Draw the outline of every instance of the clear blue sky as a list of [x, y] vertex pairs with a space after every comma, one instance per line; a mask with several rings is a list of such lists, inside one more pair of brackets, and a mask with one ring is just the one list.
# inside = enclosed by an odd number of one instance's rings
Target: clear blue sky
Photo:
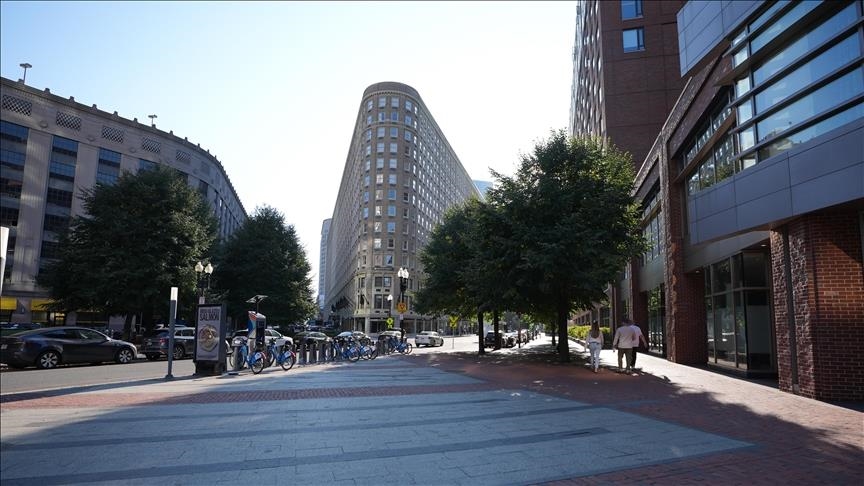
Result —
[[156, 127], [200, 144], [220, 160], [249, 214], [262, 204], [277, 208], [296, 229], [312, 266], [316, 291], [321, 222], [331, 216], [363, 91], [372, 83], [395, 80], [416, 88], [472, 178], [491, 181], [488, 168], [511, 175], [522, 152], [529, 152], [535, 141], [568, 124], [576, 2], [42, 2], [0, 1], [0, 73], [13, 81], [23, 77], [19, 63], [30, 62], [26, 84], [111, 112], [149, 123], [148, 114], [157, 114]]

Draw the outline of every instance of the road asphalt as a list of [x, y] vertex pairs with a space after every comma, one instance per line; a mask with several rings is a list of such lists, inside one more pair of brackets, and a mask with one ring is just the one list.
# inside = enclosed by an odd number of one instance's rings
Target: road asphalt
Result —
[[547, 336], [523, 347], [489, 352], [443, 352], [381, 357], [373, 361], [299, 366], [286, 372], [275, 366], [256, 376], [247, 371], [219, 376], [192, 376], [163, 381], [0, 395], [0, 478], [3, 486], [73, 484], [163, 485], [264, 484], [332, 485], [685, 484], [811, 484], [860, 485], [864, 476], [864, 415], [861, 411], [796, 396], [768, 386], [640, 354], [636, 374], [618, 373], [612, 350], [603, 350], [599, 374], [588, 369], [586, 349], [571, 342], [571, 363], [559, 363]]

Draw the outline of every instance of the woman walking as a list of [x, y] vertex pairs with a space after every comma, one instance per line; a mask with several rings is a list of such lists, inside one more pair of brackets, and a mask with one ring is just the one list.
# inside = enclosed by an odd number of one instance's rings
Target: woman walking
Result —
[[594, 320], [591, 325], [591, 328], [586, 339], [590, 353], [591, 363], [594, 373], [598, 373], [600, 352], [603, 346], [603, 333], [600, 331], [598, 321]]

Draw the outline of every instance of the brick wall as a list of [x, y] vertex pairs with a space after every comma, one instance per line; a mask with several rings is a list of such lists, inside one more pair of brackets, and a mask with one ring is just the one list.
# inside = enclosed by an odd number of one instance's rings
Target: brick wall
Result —
[[[771, 236], [775, 323], [779, 384], [782, 390], [793, 391], [792, 351], [796, 353], [799, 390], [800, 395], [822, 400], [864, 400], [864, 375], [860, 347], [864, 339], [864, 267], [862, 263], [861, 232], [858, 213], [854, 211], [834, 211], [807, 215], [787, 224], [790, 255], [788, 265], [784, 258], [782, 231], [773, 231]], [[795, 333], [795, 346], [793, 347], [787, 307], [788, 291], [786, 283], [786, 268], [791, 269]]]

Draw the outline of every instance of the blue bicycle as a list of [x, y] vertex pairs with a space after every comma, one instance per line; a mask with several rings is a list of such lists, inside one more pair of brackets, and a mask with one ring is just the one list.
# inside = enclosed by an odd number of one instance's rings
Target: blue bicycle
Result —
[[254, 374], [258, 374], [264, 369], [267, 358], [266, 351], [257, 351], [251, 354], [249, 351], [248, 339], [239, 336], [234, 338], [233, 345], [238, 350], [233, 354], [232, 359], [235, 370], [239, 370], [248, 365]]
[[358, 345], [352, 341], [350, 342], [346, 341], [338, 342], [334, 341], [333, 344], [334, 354], [334, 358], [337, 358], [354, 362], [358, 361], [361, 356], [360, 350]]
[[390, 337], [388, 344], [388, 347], [390, 350], [398, 352], [402, 354], [409, 354], [413, 351], [413, 347], [409, 342], [405, 341], [404, 342], [394, 337]]
[[284, 345], [281, 350], [278, 349], [275, 338], [271, 338], [268, 347], [268, 352], [269, 356], [273, 357], [276, 364], [278, 364], [286, 371], [290, 370], [296, 362], [296, 355], [289, 344]]

